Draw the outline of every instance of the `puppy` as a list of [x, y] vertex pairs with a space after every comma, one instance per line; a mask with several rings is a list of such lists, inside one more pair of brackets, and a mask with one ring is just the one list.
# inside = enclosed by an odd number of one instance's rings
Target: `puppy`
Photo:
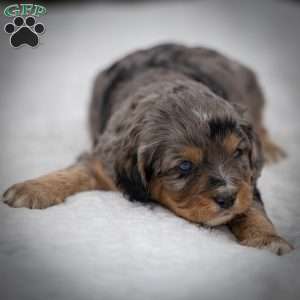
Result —
[[264, 98], [254, 73], [246, 67], [210, 49], [196, 47], [192, 48], [174, 44], [165, 44], [130, 54], [99, 74], [96, 80], [90, 110], [90, 130], [93, 146], [90, 152], [81, 156], [75, 164], [67, 168], [36, 179], [14, 185], [4, 193], [4, 202], [13, 207], [44, 208], [63, 202], [69, 195], [88, 190], [103, 190], [122, 191], [130, 200], [159, 203], [186, 220], [208, 226], [227, 225], [242, 245], [267, 249], [279, 255], [289, 252], [292, 248], [285, 240], [278, 235], [267, 215], [257, 186], [257, 182], [265, 161], [276, 161], [284, 155], [283, 151], [271, 141], [263, 123]]

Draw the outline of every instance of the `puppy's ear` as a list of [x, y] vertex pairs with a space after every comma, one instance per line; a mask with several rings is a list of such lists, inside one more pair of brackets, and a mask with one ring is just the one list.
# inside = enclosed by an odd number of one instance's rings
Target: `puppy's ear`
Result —
[[260, 175], [264, 162], [262, 148], [258, 135], [252, 126], [248, 123], [240, 125], [242, 129], [248, 138], [250, 142], [251, 146], [251, 149], [249, 155], [250, 164], [253, 171], [253, 173], [252, 180], [255, 181]]
[[154, 147], [140, 146], [138, 150], [137, 160], [138, 162], [138, 169], [143, 183], [146, 188], [148, 187], [152, 178], [154, 174], [154, 163], [155, 149], [152, 148]]
[[151, 163], [151, 157], [152, 157], [150, 149], [147, 149], [143, 147], [139, 147], [137, 153], [134, 148], [126, 149], [128, 150], [127, 154], [123, 152], [122, 158], [117, 161], [116, 169], [117, 171], [117, 184], [125, 194], [132, 201], [137, 201], [141, 202], [146, 203], [151, 201], [151, 197], [149, 189], [149, 184], [151, 179], [153, 175], [153, 169]]

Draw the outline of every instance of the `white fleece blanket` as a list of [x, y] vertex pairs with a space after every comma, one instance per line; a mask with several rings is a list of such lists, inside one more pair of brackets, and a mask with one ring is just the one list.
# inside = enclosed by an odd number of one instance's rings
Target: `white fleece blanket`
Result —
[[[44, 210], [12, 209], [0, 203], [0, 298], [4, 300], [80, 300], [84, 299], [119, 300], [138, 300], [255, 299], [299, 299], [300, 295], [300, 174], [299, 91], [300, 73], [299, 69], [300, 51], [300, 6], [290, 1], [252, 1], [215, 1], [185, 2], [99, 3], [84, 5], [48, 5], [48, 14], [40, 19], [47, 28], [38, 48], [23, 47], [17, 50], [10, 48], [7, 34], [0, 33], [0, 132], [1, 136], [0, 173], [0, 193], [13, 183], [34, 177], [69, 165], [80, 152], [90, 148], [86, 126], [86, 113], [93, 79], [97, 72], [116, 58], [131, 50], [164, 41], [177, 41], [195, 45], [208, 45], [245, 62], [259, 73], [268, 101], [266, 119], [273, 136], [289, 153], [288, 159], [264, 170], [260, 184], [267, 211], [280, 233], [297, 248], [285, 257], [277, 257], [269, 252], [240, 246], [226, 229], [212, 230], [201, 228], [177, 217], [160, 207], [150, 209], [137, 203], [130, 203], [117, 193], [105, 192], [88, 192], [69, 197], [64, 204]], [[7, 21], [2, 15], [1, 29]]]

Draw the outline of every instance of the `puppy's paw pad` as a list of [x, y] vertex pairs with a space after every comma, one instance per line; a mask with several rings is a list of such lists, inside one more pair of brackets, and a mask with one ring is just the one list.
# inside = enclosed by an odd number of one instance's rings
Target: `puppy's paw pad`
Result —
[[48, 207], [53, 204], [49, 200], [49, 195], [46, 187], [41, 184], [37, 181], [31, 180], [33, 181], [27, 181], [23, 183], [16, 184], [9, 188], [3, 195], [3, 202], [12, 207], [18, 208], [22, 207], [33, 208], [39, 208], [39, 209]]

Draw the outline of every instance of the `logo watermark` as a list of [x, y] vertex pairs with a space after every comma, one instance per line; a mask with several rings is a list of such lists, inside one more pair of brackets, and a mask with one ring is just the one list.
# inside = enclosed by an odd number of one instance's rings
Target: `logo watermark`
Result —
[[23, 45], [27, 45], [33, 47], [37, 47], [39, 43], [40, 34], [41, 36], [45, 31], [45, 26], [42, 22], [37, 22], [36, 19], [46, 14], [48, 12], [44, 6], [35, 4], [13, 4], [6, 7], [3, 12], [4, 16], [9, 17], [14, 17], [13, 21], [5, 24], [4, 29], [5, 32], [10, 35], [10, 43], [12, 47], [17, 48]]

